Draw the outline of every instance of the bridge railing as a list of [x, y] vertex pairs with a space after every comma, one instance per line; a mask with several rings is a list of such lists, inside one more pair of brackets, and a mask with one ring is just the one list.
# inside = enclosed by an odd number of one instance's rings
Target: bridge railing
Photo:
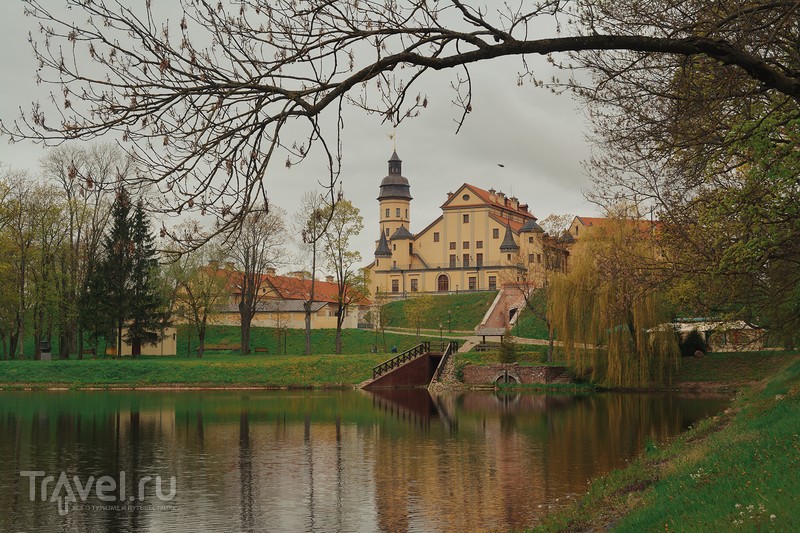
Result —
[[433, 381], [440, 381], [446, 364], [447, 364], [449, 357], [458, 350], [459, 344], [457, 341], [451, 341], [447, 343], [447, 347], [443, 349], [443, 354], [438, 366], [436, 370], [435, 376]]
[[430, 351], [430, 342], [426, 341], [378, 365], [373, 368], [373, 379], [377, 378], [383, 374], [397, 367]]

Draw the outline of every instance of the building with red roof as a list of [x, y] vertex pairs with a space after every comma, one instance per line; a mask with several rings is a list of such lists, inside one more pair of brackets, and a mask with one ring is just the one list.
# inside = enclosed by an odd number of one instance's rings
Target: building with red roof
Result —
[[565, 268], [568, 254], [567, 245], [544, 233], [526, 204], [495, 189], [485, 189], [465, 183], [449, 194], [441, 206], [442, 214], [418, 232], [411, 233], [411, 197], [409, 180], [402, 176], [402, 162], [395, 151], [388, 162], [388, 175], [381, 181], [378, 199], [380, 212], [379, 237], [376, 242], [375, 259], [368, 267], [371, 273], [371, 291], [373, 295], [378, 291], [401, 296], [416, 292], [451, 292], [499, 289], [504, 283], [529, 282], [548, 268]]
[[[305, 302], [310, 299], [312, 288], [312, 279], [305, 272], [295, 272], [290, 275], [278, 275], [271, 269], [262, 275], [259, 298], [252, 324], [258, 327], [274, 327], [300, 329], [305, 328]], [[338, 284], [334, 282], [332, 275], [323, 280], [313, 280], [313, 300], [311, 304], [311, 327], [315, 329], [336, 328], [336, 321], [339, 305]], [[229, 301], [216, 309], [211, 318], [211, 322], [217, 324], [238, 325], [240, 320], [238, 306], [240, 294], [240, 273], [230, 268], [226, 270], [221, 269], [217, 271], [228, 276], [229, 289], [231, 293]], [[368, 309], [371, 302], [357, 291], [347, 291], [344, 296], [346, 305], [343, 328], [358, 328], [359, 319]]]

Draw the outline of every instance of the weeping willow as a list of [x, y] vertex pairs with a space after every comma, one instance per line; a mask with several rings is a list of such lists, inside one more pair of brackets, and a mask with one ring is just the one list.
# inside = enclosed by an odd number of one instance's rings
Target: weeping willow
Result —
[[610, 387], [647, 387], [669, 383], [678, 365], [680, 354], [674, 332], [668, 325], [670, 317], [659, 289], [660, 279], [657, 256], [652, 238], [637, 221], [615, 220], [581, 238], [572, 250], [569, 273], [556, 275], [549, 286], [548, 313], [567, 357], [567, 361], [578, 377]]

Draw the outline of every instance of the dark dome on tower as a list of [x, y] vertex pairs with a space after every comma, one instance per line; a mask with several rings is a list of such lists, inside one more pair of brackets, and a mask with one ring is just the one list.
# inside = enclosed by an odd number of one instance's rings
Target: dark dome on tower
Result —
[[411, 200], [409, 181], [401, 175], [401, 166], [402, 162], [395, 151], [388, 162], [389, 173], [382, 181], [380, 185], [380, 193], [377, 200], [381, 200], [393, 198]]

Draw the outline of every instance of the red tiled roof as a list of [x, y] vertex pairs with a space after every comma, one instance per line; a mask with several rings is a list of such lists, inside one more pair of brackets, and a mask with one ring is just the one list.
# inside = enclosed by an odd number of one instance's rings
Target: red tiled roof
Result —
[[[279, 276], [267, 275], [265, 277], [267, 282], [272, 286], [279, 297], [285, 300], [307, 300], [311, 292], [311, 286], [312, 280], [308, 279], [303, 279], [287, 276]], [[314, 281], [314, 301], [323, 302], [334, 303], [338, 301], [338, 284], [319, 280]], [[362, 299], [355, 303], [365, 304], [370, 303], [366, 300]]]
[[[532, 218], [536, 219], [529, 211], [518, 208], [514, 208], [510, 202], [506, 203], [500, 203], [491, 200], [491, 192], [470, 184], [465, 183], [458, 188], [461, 189], [465, 187], [469, 189], [480, 198], [482, 204], [484, 204], [508, 211], [528, 218]], [[448, 201], [440, 207], [444, 208]]]
[[519, 234], [521, 228], [524, 224], [524, 222], [519, 222], [514, 220], [506, 219], [502, 218], [494, 213], [490, 213], [489, 217], [501, 224], [504, 228], [508, 224], [511, 228], [512, 232]]
[[[288, 276], [269, 275], [261, 274], [261, 285], [268, 289], [272, 287], [271, 294], [266, 297], [271, 298], [279, 298], [285, 300], [306, 300], [310, 294], [311, 288], [311, 280]], [[338, 284], [324, 281], [316, 280], [314, 287], [314, 302], [336, 303], [338, 299]], [[217, 276], [227, 276], [227, 286], [232, 295], [240, 293], [241, 272], [217, 268]], [[363, 298], [353, 303], [368, 305], [369, 301]]]

